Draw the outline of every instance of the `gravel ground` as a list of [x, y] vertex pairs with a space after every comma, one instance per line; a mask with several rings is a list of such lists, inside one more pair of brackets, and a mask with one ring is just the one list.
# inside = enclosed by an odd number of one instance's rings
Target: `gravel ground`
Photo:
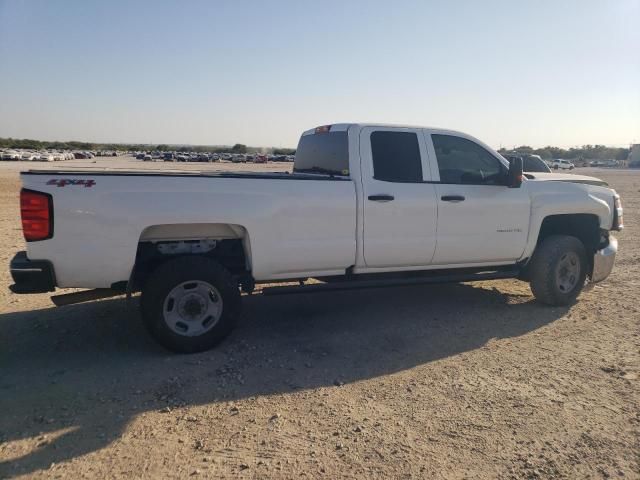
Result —
[[[584, 169], [577, 171], [606, 179], [623, 197], [627, 229], [619, 235], [621, 249], [613, 276], [588, 291], [570, 308], [547, 308], [534, 302], [527, 285], [516, 280], [276, 297], [247, 296], [240, 326], [217, 350], [190, 356], [171, 355], [148, 338], [138, 318], [137, 300], [113, 299], [59, 308], [52, 307], [47, 295], [16, 296], [9, 293], [8, 262], [15, 251], [24, 249], [18, 211], [19, 170], [34, 164], [0, 163], [0, 313], [0, 477], [73, 478], [445, 478], [640, 478], [639, 408], [640, 340], [640, 172]], [[125, 159], [57, 163], [61, 167], [109, 164], [117, 167], [176, 168], [175, 164], [144, 164]], [[183, 168], [239, 168], [235, 165], [179, 166]], [[290, 165], [259, 167], [280, 170]]]

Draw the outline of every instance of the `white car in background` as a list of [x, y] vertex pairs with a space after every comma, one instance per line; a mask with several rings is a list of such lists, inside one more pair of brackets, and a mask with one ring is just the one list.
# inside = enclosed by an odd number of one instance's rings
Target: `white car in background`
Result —
[[37, 158], [38, 161], [44, 161], [49, 162], [54, 161], [54, 159], [53, 155], [47, 152], [42, 152]]
[[550, 168], [555, 169], [559, 169], [572, 170], [576, 167], [575, 166], [574, 164], [567, 160], [561, 159], [555, 159], [549, 164]]
[[23, 152], [21, 156], [21, 160], [24, 161], [32, 161], [36, 159], [36, 155], [32, 152]]
[[2, 155], [2, 160], [20, 160], [20, 154], [17, 152], [10, 150], [6, 150]]

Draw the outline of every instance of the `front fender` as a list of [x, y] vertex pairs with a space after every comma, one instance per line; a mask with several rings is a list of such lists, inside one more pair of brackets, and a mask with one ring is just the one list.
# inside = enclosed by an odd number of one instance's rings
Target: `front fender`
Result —
[[[593, 194], [578, 187], [564, 192], [554, 191], [558, 186], [550, 186], [553, 188], [544, 188], [532, 195], [529, 233], [526, 246], [520, 261], [530, 258], [536, 248], [542, 224], [545, 218], [556, 215], [587, 214], [596, 216], [601, 229], [609, 230], [612, 219], [612, 207], [603, 199], [598, 197]], [[548, 184], [556, 182], [544, 182]], [[565, 187], [569, 186], [565, 183]]]

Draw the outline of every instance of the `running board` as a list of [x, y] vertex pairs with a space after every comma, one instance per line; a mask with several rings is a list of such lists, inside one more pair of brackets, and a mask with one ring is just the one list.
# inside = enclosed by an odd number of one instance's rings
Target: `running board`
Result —
[[88, 290], [51, 296], [52, 302], [57, 306], [62, 306], [85, 302], [99, 299], [108, 298], [116, 296], [125, 295], [127, 292], [105, 288], [100, 288], [96, 289]]
[[340, 281], [333, 283], [325, 283], [309, 284], [275, 287], [268, 287], [261, 290], [263, 295], [273, 295], [296, 294], [359, 289], [374, 288], [393, 287], [425, 284], [452, 283], [489, 280], [506, 279], [518, 277], [520, 271], [516, 269], [490, 272], [459, 274], [433, 275], [418, 277], [385, 279], [365, 280], [350, 280]]

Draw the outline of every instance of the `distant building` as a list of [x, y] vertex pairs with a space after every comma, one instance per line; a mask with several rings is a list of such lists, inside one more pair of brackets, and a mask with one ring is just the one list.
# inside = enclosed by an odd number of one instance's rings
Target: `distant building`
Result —
[[630, 154], [628, 158], [630, 164], [632, 164], [636, 165], [640, 164], [640, 144], [633, 144], [631, 148]]

